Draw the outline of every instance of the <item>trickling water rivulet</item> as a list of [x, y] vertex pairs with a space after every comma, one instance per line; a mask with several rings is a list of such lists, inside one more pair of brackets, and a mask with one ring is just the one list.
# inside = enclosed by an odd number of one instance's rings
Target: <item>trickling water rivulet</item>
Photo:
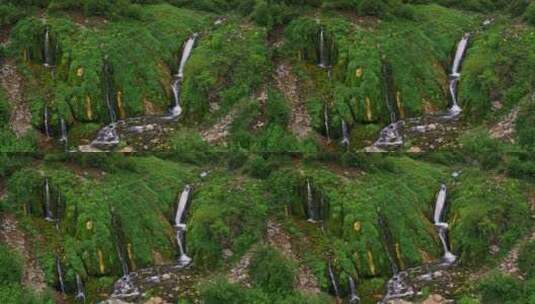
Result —
[[75, 297], [76, 302], [81, 303], [85, 303], [86, 301], [86, 297], [82, 280], [79, 274], [77, 272], [76, 277], [76, 281], [77, 291]]
[[342, 120], [341, 126], [342, 130], [342, 142], [341, 142], [343, 146], [348, 147], [349, 147], [350, 142], [349, 138], [349, 134], [348, 127], [345, 121], [346, 120]]
[[307, 211], [308, 221], [313, 223], [316, 222], [316, 218], [314, 205], [313, 198], [312, 188], [309, 180], [307, 178], [306, 192], [307, 190]]
[[327, 140], [329, 143], [330, 141], [330, 132], [329, 125], [328, 108], [326, 104], [324, 107], [324, 124]]
[[329, 259], [328, 266], [328, 273], [330, 284], [332, 291], [336, 298], [338, 298], [340, 297], [340, 293], [339, 291], [340, 289], [336, 280], [336, 279], [332, 265], [331, 261]]
[[319, 62], [318, 64], [320, 68], [325, 68], [328, 66], [327, 62], [325, 49], [325, 45], [324, 28], [322, 27], [320, 27], [319, 40]]
[[140, 294], [139, 290], [132, 281], [128, 264], [128, 256], [123, 247], [123, 241], [119, 235], [119, 233], [121, 230], [121, 225], [113, 208], [113, 206], [110, 211], [111, 213], [112, 226], [114, 230], [113, 235], [118, 258], [122, 268], [123, 276], [115, 283], [114, 288], [112, 295], [113, 298], [125, 298], [138, 296]]
[[66, 294], [65, 293], [64, 277], [63, 270], [61, 264], [61, 262], [59, 256], [56, 256], [56, 269], [58, 280], [59, 285], [58, 287], [62, 294]]
[[448, 264], [454, 263], [457, 257], [450, 252], [448, 237], [447, 239], [448, 224], [443, 221], [444, 214], [444, 210], [446, 205], [447, 193], [447, 189], [446, 185], [442, 184], [437, 196], [434, 213], [433, 221], [438, 230], [438, 235], [442, 245], [444, 253], [443, 257], [443, 261]]
[[69, 149], [68, 148], [68, 141], [67, 128], [65, 120], [62, 117], [60, 120], [60, 129], [61, 133], [60, 138], [60, 142], [63, 143], [65, 150]]
[[189, 197], [191, 190], [191, 185], [186, 185], [183, 191], [180, 196], [177, 208], [175, 219], [176, 238], [178, 246], [180, 256], [178, 261], [180, 266], [184, 266], [188, 265], [191, 261], [190, 257], [186, 255], [185, 239], [186, 225], [185, 223], [186, 219], [186, 212], [188, 205]]
[[455, 115], [460, 113], [462, 110], [458, 104], [457, 97], [457, 85], [459, 81], [460, 75], [459, 70], [467, 48], [468, 42], [470, 34], [466, 32], [461, 40], [458, 44], [455, 55], [450, 76], [449, 88], [451, 96], [451, 106], [449, 110], [450, 113]]
[[390, 117], [390, 124], [381, 130], [380, 135], [376, 142], [375, 142], [374, 146], [383, 148], [396, 147], [403, 145], [403, 138], [400, 129], [403, 125], [403, 121], [399, 120], [395, 109], [395, 105], [392, 94], [393, 88], [393, 82], [394, 82], [391, 70], [389, 65], [385, 63], [382, 66], [383, 84], [383, 88], [386, 106], [388, 110]]
[[53, 221], [53, 215], [51, 209], [51, 199], [49, 182], [48, 177], [45, 177], [44, 188], [43, 192], [44, 194], [44, 214], [45, 220], [49, 221]]
[[351, 304], [359, 304], [360, 302], [360, 298], [358, 295], [355, 282], [353, 278], [350, 275], [348, 278], [349, 295], [348, 298], [348, 303]]
[[46, 67], [50, 67], [52, 64], [51, 52], [50, 47], [50, 33], [48, 25], [45, 30], [44, 41], [43, 58], [44, 56], [44, 66]]
[[43, 125], [45, 133], [45, 134], [48, 138], [52, 137], [50, 136], [50, 132], [49, 117], [48, 107], [45, 103], [43, 117]]

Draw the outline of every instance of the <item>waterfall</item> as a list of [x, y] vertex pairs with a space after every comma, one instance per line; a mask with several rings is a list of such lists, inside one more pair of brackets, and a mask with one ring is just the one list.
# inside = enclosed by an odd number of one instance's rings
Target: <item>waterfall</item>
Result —
[[44, 195], [45, 205], [44, 203], [45, 211], [44, 209], [45, 220], [49, 221], [53, 221], [53, 215], [51, 211], [50, 202], [50, 190], [48, 177], [45, 177], [44, 190]]
[[435, 225], [443, 225], [443, 224], [447, 225], [447, 223], [443, 223], [441, 220], [442, 220], [443, 210], [445, 206], [446, 196], [447, 190], [446, 185], [442, 184], [441, 185], [440, 190], [438, 193], [436, 201], [433, 220]]
[[179, 68], [177, 76], [180, 78], [183, 78], [185, 65], [190, 56], [195, 43], [196, 39], [198, 36], [197, 32], [196, 34], [195, 32], [186, 42], [183, 50]]
[[332, 291], [337, 299], [338, 298], [341, 297], [340, 296], [338, 284], [336, 281], [336, 278], [334, 272], [332, 268], [332, 264], [330, 260], [329, 259], [328, 266], [328, 272], [329, 280], [331, 285]]
[[392, 123], [383, 128], [380, 133], [379, 137], [374, 144], [375, 146], [380, 147], [395, 147], [403, 145], [403, 138], [401, 134], [400, 129], [403, 125], [403, 121], [397, 121], [399, 122]]
[[116, 128], [117, 124], [116, 123], [112, 123], [112, 124], [107, 125], [100, 130], [99, 131], [96, 137], [91, 143], [92, 146], [102, 146], [106, 147], [113, 146], [119, 144], [120, 140], [120, 138], [118, 135]]
[[86, 301], [86, 296], [84, 292], [84, 288], [82, 280], [79, 274], [77, 272], [76, 277], [76, 281], [77, 291], [75, 297], [75, 301], [79, 303], [85, 303]]
[[103, 70], [104, 92], [104, 96], [108, 112], [110, 123], [115, 123], [117, 120], [114, 104], [113, 87], [112, 68], [108, 61], [108, 56], [105, 56], [104, 61]]
[[309, 180], [307, 178], [307, 205], [308, 221], [314, 223], [316, 222], [315, 209], [314, 211], [313, 195], [311, 185]]
[[128, 257], [125, 255], [124, 248], [121, 248], [121, 237], [119, 236], [120, 230], [121, 225], [116, 215], [113, 206], [110, 211], [111, 215], [112, 226], [114, 230], [113, 234], [115, 241], [115, 245], [118, 257], [121, 264], [123, 276], [115, 283], [114, 288], [112, 295], [113, 298], [122, 298], [139, 295], [139, 289], [134, 284], [131, 277], [127, 261]]
[[185, 66], [190, 56], [196, 41], [198, 34], [194, 33], [186, 42], [183, 49], [178, 71], [174, 78], [173, 82], [171, 86], [173, 94], [173, 105], [170, 111], [171, 117], [176, 117], [180, 116], [182, 112], [182, 108], [180, 104], [180, 95], [182, 79], [183, 79]]
[[62, 294], [65, 294], [65, 288], [64, 283], [63, 272], [61, 264], [60, 259], [57, 255], [56, 257], [56, 268], [58, 279], [60, 290]]
[[349, 139], [349, 133], [347, 125], [345, 121], [346, 120], [342, 120], [341, 126], [342, 128], [342, 135], [343, 139], [342, 140], [342, 145], [349, 147], [350, 142]]
[[381, 130], [379, 137], [374, 145], [377, 147], [397, 147], [403, 145], [403, 138], [400, 129], [403, 125], [403, 121], [399, 120], [398, 119], [394, 105], [392, 93], [394, 83], [391, 72], [390, 67], [386, 62], [382, 66], [383, 84], [383, 88], [386, 106], [388, 110], [390, 118], [390, 124]]
[[443, 223], [444, 211], [446, 205], [447, 189], [446, 185], [442, 184], [438, 193], [435, 205], [434, 215], [433, 220], [436, 227], [438, 231], [438, 235], [442, 245], [444, 254], [443, 259], [446, 264], [450, 264], [456, 261], [456, 256], [450, 252], [449, 244], [447, 234], [448, 229], [448, 225], [445, 221]]
[[459, 114], [462, 110], [458, 104], [457, 95], [457, 85], [459, 81], [460, 75], [459, 69], [465, 54], [468, 42], [470, 35], [469, 33], [465, 33], [463, 37], [458, 44], [454, 59], [450, 76], [449, 90], [451, 95], [452, 102], [451, 106], [449, 110], [451, 114]]
[[324, 124], [326, 133], [327, 141], [330, 142], [330, 136], [329, 123], [328, 112], [328, 108], [326, 104], [324, 107]]
[[61, 205], [61, 195], [59, 191], [58, 190], [58, 194], [55, 211], [56, 211], [55, 217], [54, 222], [55, 220], [55, 227], [58, 232], [59, 230], [60, 214], [59, 209]]
[[65, 121], [62, 117], [60, 120], [60, 127], [61, 133], [60, 142], [64, 143], [64, 144], [66, 148], [68, 144], [67, 127]]
[[324, 31], [323, 27], [320, 27], [319, 42], [319, 67], [324, 68], [328, 67], [327, 66], [325, 50], [325, 46]]
[[185, 240], [185, 233], [186, 229], [185, 218], [185, 211], [186, 211], [190, 193], [191, 191], [191, 185], [186, 185], [179, 199], [175, 220], [176, 238], [179, 250], [180, 257], [179, 258], [179, 264], [182, 266], [188, 265], [191, 261], [191, 258], [186, 255]]
[[44, 127], [45, 135], [48, 137], [46, 138], [50, 138], [50, 134], [49, 117], [48, 108], [46, 104], [45, 103], [44, 110], [43, 119], [44, 123]]
[[46, 67], [50, 67], [52, 63], [51, 61], [50, 44], [50, 38], [49, 27], [47, 26], [45, 30], [44, 45], [44, 66]]
[[354, 280], [350, 275], [348, 278], [349, 295], [348, 302], [350, 304], [356, 304], [360, 303], [360, 297], [359, 297], [356, 289], [356, 285]]

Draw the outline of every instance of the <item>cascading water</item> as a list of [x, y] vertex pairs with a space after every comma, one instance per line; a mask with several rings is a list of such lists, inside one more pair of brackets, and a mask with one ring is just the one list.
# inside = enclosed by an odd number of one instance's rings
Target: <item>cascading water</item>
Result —
[[328, 274], [331, 287], [332, 291], [336, 298], [339, 298], [340, 296], [339, 290], [340, 290], [333, 270], [331, 261], [329, 259], [328, 266]]
[[180, 94], [181, 84], [183, 79], [185, 66], [190, 56], [196, 40], [199, 34], [195, 33], [187, 40], [184, 46], [178, 72], [175, 76], [172, 85], [172, 89], [173, 93], [174, 101], [173, 107], [171, 108], [170, 113], [172, 117], [176, 117], [180, 116], [182, 112], [182, 108], [180, 104]]
[[56, 270], [58, 278], [59, 287], [62, 294], [65, 294], [65, 288], [64, 281], [63, 272], [60, 259], [57, 255], [56, 258]]
[[188, 203], [191, 190], [191, 185], [186, 185], [179, 199], [175, 220], [176, 237], [180, 255], [179, 260], [179, 266], [186, 266], [191, 262], [191, 258], [186, 255], [185, 240], [185, 236], [186, 226], [185, 221], [186, 211]]
[[104, 64], [103, 71], [104, 79], [103, 94], [108, 112], [110, 123], [102, 128], [97, 134], [96, 138], [91, 142], [90, 147], [106, 150], [110, 150], [118, 145], [123, 135], [133, 134], [137, 135], [146, 131], [157, 130], [159, 126], [174, 120], [182, 114], [182, 108], [180, 104], [180, 90], [184, 74], [184, 69], [194, 47], [198, 34], [194, 33], [185, 43], [178, 71], [173, 80], [171, 86], [173, 94], [173, 102], [167, 114], [160, 116], [147, 116], [133, 117], [122, 120], [117, 120], [115, 109], [114, 98], [115, 100], [112, 72], [112, 67], [107, 58], [104, 59]]
[[58, 232], [60, 230], [59, 226], [60, 218], [60, 214], [59, 210], [61, 205], [61, 195], [59, 191], [58, 194], [55, 211], [56, 211], [54, 222], [55, 222], [55, 227]]
[[54, 221], [53, 216], [51, 209], [50, 202], [51, 197], [50, 196], [50, 189], [48, 177], [45, 177], [44, 188], [44, 212], [45, 220], [50, 221]]
[[380, 213], [378, 217], [379, 221], [379, 226], [382, 227], [383, 232], [382, 233], [385, 250], [386, 254], [391, 266], [391, 270], [393, 274], [392, 278], [387, 282], [387, 292], [382, 302], [385, 303], [392, 299], [405, 297], [414, 295], [414, 288], [408, 284], [408, 272], [400, 270], [394, 259], [393, 254], [393, 249], [390, 248], [389, 244], [391, 244], [391, 238], [390, 231], [385, 220], [383, 215]]
[[68, 146], [68, 142], [67, 127], [65, 121], [62, 117], [60, 120], [60, 128], [61, 132], [60, 141], [61, 142], [64, 144], [66, 150]]
[[93, 146], [106, 148], [116, 146], [120, 141], [117, 131], [117, 119], [114, 102], [113, 85], [112, 67], [108, 60], [108, 56], [105, 56], [103, 66], [103, 90], [104, 100], [107, 108], [108, 116], [110, 123], [101, 129], [97, 134], [96, 138], [92, 141], [91, 145]]
[[47, 26], [45, 30], [44, 45], [44, 66], [46, 67], [50, 67], [52, 64], [50, 48], [50, 38], [49, 27]]
[[323, 68], [327, 68], [328, 64], [327, 63], [325, 51], [325, 45], [324, 28], [322, 27], [320, 27], [319, 40], [319, 67]]
[[[126, 253], [122, 250], [121, 245], [121, 239], [116, 230], [113, 234], [115, 241], [115, 245], [117, 253], [118, 258], [121, 265], [123, 276], [115, 283], [114, 290], [112, 294], [112, 298], [126, 298], [139, 295], [139, 290], [132, 281], [127, 261]], [[111, 211], [112, 225], [113, 229], [120, 229], [120, 225], [112, 207]]]
[[330, 141], [330, 132], [329, 125], [328, 108], [326, 104], [324, 107], [324, 123], [327, 140], [329, 143]]
[[52, 137], [50, 135], [49, 115], [48, 108], [46, 104], [45, 105], [44, 107], [43, 122], [45, 134], [47, 137], [48, 138]]
[[341, 142], [343, 146], [349, 147], [350, 142], [349, 139], [349, 133], [347, 125], [345, 121], [346, 120], [342, 120], [341, 126], [342, 130], [342, 142]]
[[457, 95], [457, 85], [459, 81], [460, 75], [459, 70], [467, 48], [468, 42], [470, 34], [466, 32], [461, 40], [458, 44], [454, 59], [450, 76], [449, 88], [451, 96], [452, 103], [449, 112], [454, 115], [459, 114], [462, 110], [458, 104]]
[[77, 272], [76, 277], [76, 283], [77, 289], [75, 297], [75, 301], [79, 303], [85, 303], [86, 301], [86, 297], [82, 280], [79, 274]]
[[397, 116], [394, 107], [393, 98], [391, 93], [392, 89], [393, 83], [392, 75], [388, 64], [383, 64], [382, 66], [383, 82], [385, 98], [385, 103], [389, 113], [390, 117], [390, 124], [381, 130], [380, 135], [374, 145], [377, 147], [397, 147], [403, 145], [403, 138], [401, 134], [400, 129], [403, 125], [403, 121], [400, 121]]
[[439, 193], [438, 191], [435, 207], [433, 221], [438, 230], [438, 235], [442, 245], [444, 253], [443, 258], [444, 263], [449, 264], [455, 262], [456, 258], [454, 254], [450, 252], [448, 239], [447, 237], [448, 225], [445, 221], [443, 223], [444, 211], [446, 205], [447, 189], [446, 185], [442, 184]]
[[348, 302], [350, 304], [356, 304], [360, 303], [360, 297], [359, 297], [356, 289], [356, 285], [354, 279], [350, 276], [349, 275], [348, 280], [349, 293]]
[[309, 180], [307, 178], [307, 186], [306, 184], [307, 190], [307, 209], [308, 221], [312, 223], [315, 223], [316, 221], [316, 217], [314, 207], [313, 197], [312, 188]]

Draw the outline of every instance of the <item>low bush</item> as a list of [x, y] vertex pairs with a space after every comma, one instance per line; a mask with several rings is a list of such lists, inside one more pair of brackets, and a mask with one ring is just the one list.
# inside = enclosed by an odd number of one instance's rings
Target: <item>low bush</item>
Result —
[[519, 269], [524, 273], [528, 279], [535, 278], [535, 241], [530, 241], [522, 247], [519, 255], [518, 262]]
[[249, 275], [252, 281], [253, 285], [264, 290], [266, 293], [280, 296], [287, 295], [292, 292], [295, 279], [295, 266], [285, 258], [276, 250], [270, 247], [262, 247], [257, 249], [252, 258], [249, 270]]

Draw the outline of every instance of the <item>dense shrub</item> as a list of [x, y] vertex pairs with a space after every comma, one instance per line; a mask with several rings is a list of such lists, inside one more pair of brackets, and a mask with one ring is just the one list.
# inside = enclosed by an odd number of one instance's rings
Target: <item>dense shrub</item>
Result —
[[523, 16], [526, 21], [532, 25], [535, 26], [535, 3], [532, 2], [527, 8]]
[[19, 256], [13, 252], [8, 249], [4, 244], [0, 244], [0, 285], [7, 285], [13, 283], [19, 283], [22, 277], [22, 269], [21, 260]]
[[267, 207], [266, 201], [263, 195], [263, 187], [255, 181], [247, 180], [235, 180], [231, 177], [213, 176], [209, 184], [203, 186], [195, 195], [195, 200], [191, 207], [189, 221], [195, 224], [188, 227], [187, 238], [190, 251], [197, 265], [210, 269], [216, 268], [226, 262], [221, 258], [224, 250], [229, 251], [234, 255], [240, 256], [256, 241], [260, 239], [264, 230]]
[[276, 250], [270, 247], [262, 247], [257, 249], [252, 258], [249, 270], [249, 275], [254, 285], [259, 288], [263, 289], [266, 293], [280, 296], [289, 294], [293, 289], [295, 278], [295, 267]]
[[515, 304], [522, 303], [521, 299], [523, 295], [523, 289], [521, 283], [517, 280], [509, 276], [497, 273], [493, 273], [481, 281], [479, 286], [482, 296], [482, 303], [495, 304]]
[[237, 284], [231, 284], [224, 278], [219, 277], [207, 283], [206, 283], [200, 287], [201, 297], [203, 299], [203, 303], [210, 304], [265, 304], [270, 303], [267, 296], [258, 290], [252, 289], [245, 289]]
[[478, 162], [485, 169], [493, 169], [501, 165], [503, 145], [497, 140], [491, 138], [486, 129], [477, 129], [463, 135], [460, 139], [460, 143], [462, 144], [462, 148], [465, 153], [465, 157]]
[[530, 241], [522, 247], [519, 254], [518, 263], [519, 269], [526, 274], [527, 279], [535, 278], [535, 241]]

